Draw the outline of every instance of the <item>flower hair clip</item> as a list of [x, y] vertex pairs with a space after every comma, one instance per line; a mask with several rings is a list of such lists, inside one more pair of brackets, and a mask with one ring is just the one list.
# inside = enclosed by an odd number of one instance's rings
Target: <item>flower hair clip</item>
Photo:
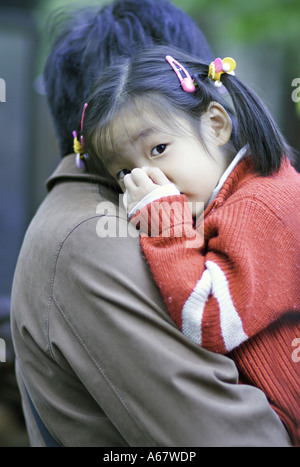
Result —
[[227, 57], [223, 59], [217, 58], [209, 65], [209, 69], [208, 76], [214, 83], [215, 87], [220, 87], [222, 86], [221, 79], [221, 75], [224, 73], [230, 74], [234, 76], [235, 74], [236, 63], [234, 59], [230, 57]]
[[[83, 168], [84, 164], [83, 160], [88, 158], [88, 154], [86, 152], [85, 154], [83, 137], [81, 134], [80, 140], [79, 142], [77, 132], [75, 129], [73, 132], [74, 141], [73, 139], [73, 147], [74, 151], [76, 154], [76, 164], [78, 168]], [[82, 114], [81, 121], [81, 130], [82, 132], [85, 112], [88, 105], [89, 104], [85, 103]]]

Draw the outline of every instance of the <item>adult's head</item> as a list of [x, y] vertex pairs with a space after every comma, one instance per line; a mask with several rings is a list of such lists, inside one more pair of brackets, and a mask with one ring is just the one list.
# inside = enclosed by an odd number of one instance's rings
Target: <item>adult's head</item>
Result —
[[116, 0], [100, 9], [93, 6], [84, 7], [71, 12], [64, 12], [62, 21], [62, 14], [55, 18], [56, 36], [44, 70], [44, 81], [49, 105], [58, 138], [61, 157], [73, 152], [73, 140], [72, 131], [77, 128], [80, 121], [82, 110], [82, 104], [90, 93], [90, 89], [94, 76], [99, 74], [105, 67], [117, 61], [119, 56], [131, 56], [139, 48], [156, 44], [174, 45], [194, 55], [207, 59], [212, 58], [209, 46], [202, 32], [190, 17], [167, 0]]

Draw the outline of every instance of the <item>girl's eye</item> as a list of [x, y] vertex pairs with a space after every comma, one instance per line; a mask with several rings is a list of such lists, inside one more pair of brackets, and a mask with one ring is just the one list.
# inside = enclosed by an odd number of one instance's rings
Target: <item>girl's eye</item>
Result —
[[154, 157], [162, 154], [165, 150], [167, 146], [167, 144], [161, 144], [156, 146], [152, 149], [151, 154], [151, 156]]
[[117, 180], [119, 181], [124, 180], [122, 179], [126, 176], [125, 175], [130, 173], [130, 170], [124, 169], [123, 169], [119, 171], [116, 176]]

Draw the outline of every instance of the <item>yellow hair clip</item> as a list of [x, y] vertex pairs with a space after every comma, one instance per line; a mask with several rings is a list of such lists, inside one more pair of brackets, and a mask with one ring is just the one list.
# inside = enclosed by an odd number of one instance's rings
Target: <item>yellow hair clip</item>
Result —
[[73, 138], [74, 136], [73, 143], [73, 148], [74, 152], [76, 155], [76, 164], [78, 168], [83, 168], [84, 166], [83, 160], [81, 160], [85, 157], [83, 145], [81, 143], [78, 139], [77, 134], [77, 133], [74, 129], [73, 134]]
[[218, 87], [222, 86], [221, 80], [220, 79], [222, 74], [225, 73], [233, 75], [235, 75], [234, 69], [236, 68], [236, 63], [234, 59], [230, 57], [227, 57], [223, 59], [223, 60], [219, 58], [215, 59], [209, 66], [209, 68], [208, 77], [213, 81], [215, 86]]
[[75, 137], [74, 132], [73, 134], [74, 138], [73, 142], [73, 146], [74, 152], [77, 154], [78, 153], [82, 154], [83, 152], [83, 148], [81, 144], [78, 140], [77, 135], [77, 133]]
[[[78, 168], [83, 168], [84, 164], [83, 159], [87, 159], [89, 155], [85, 153], [84, 146], [83, 136], [82, 135], [79, 142], [77, 135], [77, 133], [74, 129], [73, 134], [73, 138], [74, 136], [73, 143], [73, 147], [74, 151], [76, 154], [76, 164]], [[84, 106], [81, 119], [81, 132], [83, 129], [83, 123], [86, 109], [89, 103], [85, 103]]]

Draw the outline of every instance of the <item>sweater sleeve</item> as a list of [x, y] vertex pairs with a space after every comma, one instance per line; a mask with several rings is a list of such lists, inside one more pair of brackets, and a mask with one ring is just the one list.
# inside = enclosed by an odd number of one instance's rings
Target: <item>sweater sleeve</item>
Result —
[[215, 210], [204, 221], [205, 242], [199, 230], [194, 229], [192, 218], [185, 195], [167, 197], [152, 203], [142, 209], [133, 220], [140, 225], [141, 245], [152, 272], [153, 277], [160, 290], [172, 318], [185, 335], [199, 345], [220, 353], [227, 353], [268, 326], [284, 312], [295, 308], [297, 292], [295, 282], [296, 272], [291, 265], [295, 263], [291, 253], [292, 236], [282, 225], [279, 219], [262, 204], [249, 199], [232, 203]]

